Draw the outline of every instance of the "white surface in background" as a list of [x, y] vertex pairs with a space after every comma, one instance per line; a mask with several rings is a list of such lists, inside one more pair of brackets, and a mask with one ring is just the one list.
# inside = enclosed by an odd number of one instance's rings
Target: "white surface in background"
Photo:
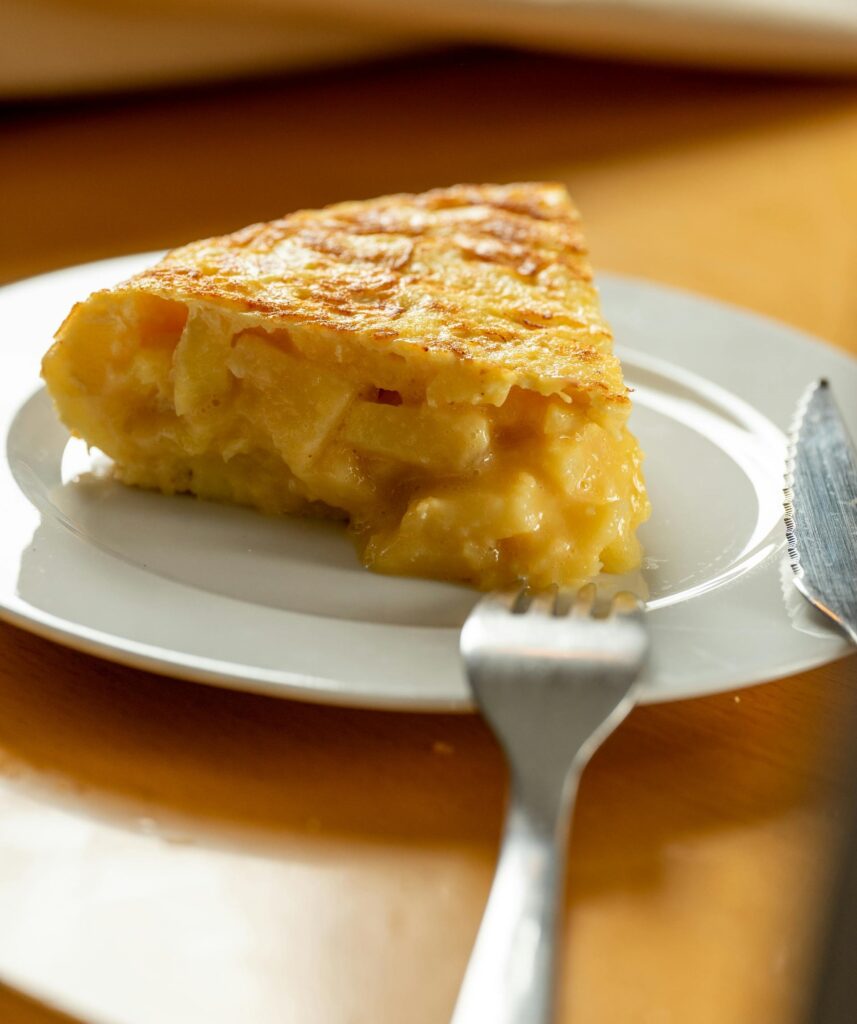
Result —
[[142, 0], [136, 3], [104, 3], [97, 0], [5, 0], [0, 7], [0, 98], [146, 86], [329, 64], [371, 55], [410, 50], [442, 41], [500, 43], [572, 52], [742, 67], [857, 72], [857, 4], [852, 0], [413, 0], [240, 0]]

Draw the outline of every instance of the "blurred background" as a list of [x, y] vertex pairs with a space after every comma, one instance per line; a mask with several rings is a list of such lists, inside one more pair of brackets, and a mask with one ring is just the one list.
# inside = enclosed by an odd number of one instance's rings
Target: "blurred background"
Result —
[[404, 3], [392, 0], [172, 0], [5, 0], [0, 18], [0, 95], [14, 97], [192, 81], [210, 77], [307, 67], [376, 55], [464, 43], [500, 43], [547, 50], [718, 65], [854, 71], [857, 67], [857, 9], [851, 0], [438, 0]]
[[[468, 181], [555, 178], [567, 182], [584, 213], [597, 266], [667, 280], [771, 313], [837, 340], [853, 325], [851, 305], [834, 274], [801, 289], [806, 249], [823, 245], [833, 266], [846, 268], [854, 258], [853, 234], [841, 230], [844, 212], [857, 215], [845, 177], [855, 175], [854, 84], [857, 67], [857, 4], [850, 0], [436, 0], [404, 4], [387, 0], [24, 0], [5, 0], [0, 9], [0, 205], [5, 206], [0, 281], [86, 260], [165, 247], [326, 202]], [[770, 260], [785, 247], [795, 246], [793, 258]], [[822, 145], [804, 145], [797, 126]]]

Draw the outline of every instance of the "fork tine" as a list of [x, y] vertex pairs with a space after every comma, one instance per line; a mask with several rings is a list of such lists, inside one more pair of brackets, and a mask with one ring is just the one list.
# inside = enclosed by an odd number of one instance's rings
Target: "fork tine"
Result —
[[539, 591], [532, 592], [530, 603], [527, 611], [534, 614], [540, 614], [550, 616], [556, 615], [556, 606], [558, 589], [554, 584], [546, 589]]
[[632, 617], [640, 615], [644, 609], [643, 603], [636, 595], [627, 591], [623, 591], [616, 594], [611, 603], [608, 612], [608, 617], [615, 615], [619, 616]]
[[523, 583], [519, 582], [509, 587], [485, 594], [478, 603], [478, 607], [487, 611], [492, 611], [508, 613], [518, 613], [526, 610], [528, 603], [526, 599], [527, 591]]
[[577, 618], [585, 618], [590, 616], [594, 605], [597, 593], [596, 586], [592, 583], [588, 583], [579, 590], [572, 604], [570, 611], [571, 616]]
[[564, 589], [559, 589], [557, 593], [554, 610], [555, 617], [564, 617], [568, 615], [576, 599], [576, 592]]
[[568, 592], [558, 588], [554, 604], [553, 615], [558, 618], [565, 617], [568, 613], [570, 606], [570, 596]]

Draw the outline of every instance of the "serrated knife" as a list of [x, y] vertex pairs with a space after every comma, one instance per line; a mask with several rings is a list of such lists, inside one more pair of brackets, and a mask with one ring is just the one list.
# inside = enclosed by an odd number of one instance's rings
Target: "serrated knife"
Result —
[[840, 626], [857, 645], [857, 454], [832, 395], [828, 382], [822, 379], [809, 387], [799, 403], [791, 429], [785, 480], [785, 520], [789, 554], [796, 585], [805, 598]]

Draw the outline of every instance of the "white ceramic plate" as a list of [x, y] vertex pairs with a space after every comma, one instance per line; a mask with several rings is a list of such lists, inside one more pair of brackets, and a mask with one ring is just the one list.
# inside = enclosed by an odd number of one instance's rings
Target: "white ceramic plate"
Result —
[[[465, 587], [374, 575], [362, 569], [341, 526], [294, 519], [273, 519], [242, 509], [127, 489], [110, 480], [99, 461], [59, 425], [37, 373], [40, 357], [73, 302], [136, 271], [155, 258], [151, 253], [72, 268], [0, 289], [4, 373], [0, 382], [0, 613], [25, 628], [104, 657], [191, 679], [272, 694], [348, 705], [434, 710], [467, 708], [470, 702], [457, 653], [458, 629], [477, 595]], [[638, 281], [602, 276], [605, 309], [615, 329], [627, 375], [636, 390], [633, 425], [648, 455], [646, 471], [654, 512], [642, 534], [648, 555], [642, 573], [628, 582], [647, 596], [655, 650], [644, 681], [643, 700], [650, 702], [700, 695], [779, 677], [835, 658], [846, 652], [845, 640], [819, 620], [796, 593], [783, 554], [781, 495], [784, 431], [800, 392], [813, 377], [827, 375], [841, 395], [857, 393], [857, 362], [782, 325], [703, 299]], [[857, 432], [857, 408], [850, 403], [851, 429]]]

